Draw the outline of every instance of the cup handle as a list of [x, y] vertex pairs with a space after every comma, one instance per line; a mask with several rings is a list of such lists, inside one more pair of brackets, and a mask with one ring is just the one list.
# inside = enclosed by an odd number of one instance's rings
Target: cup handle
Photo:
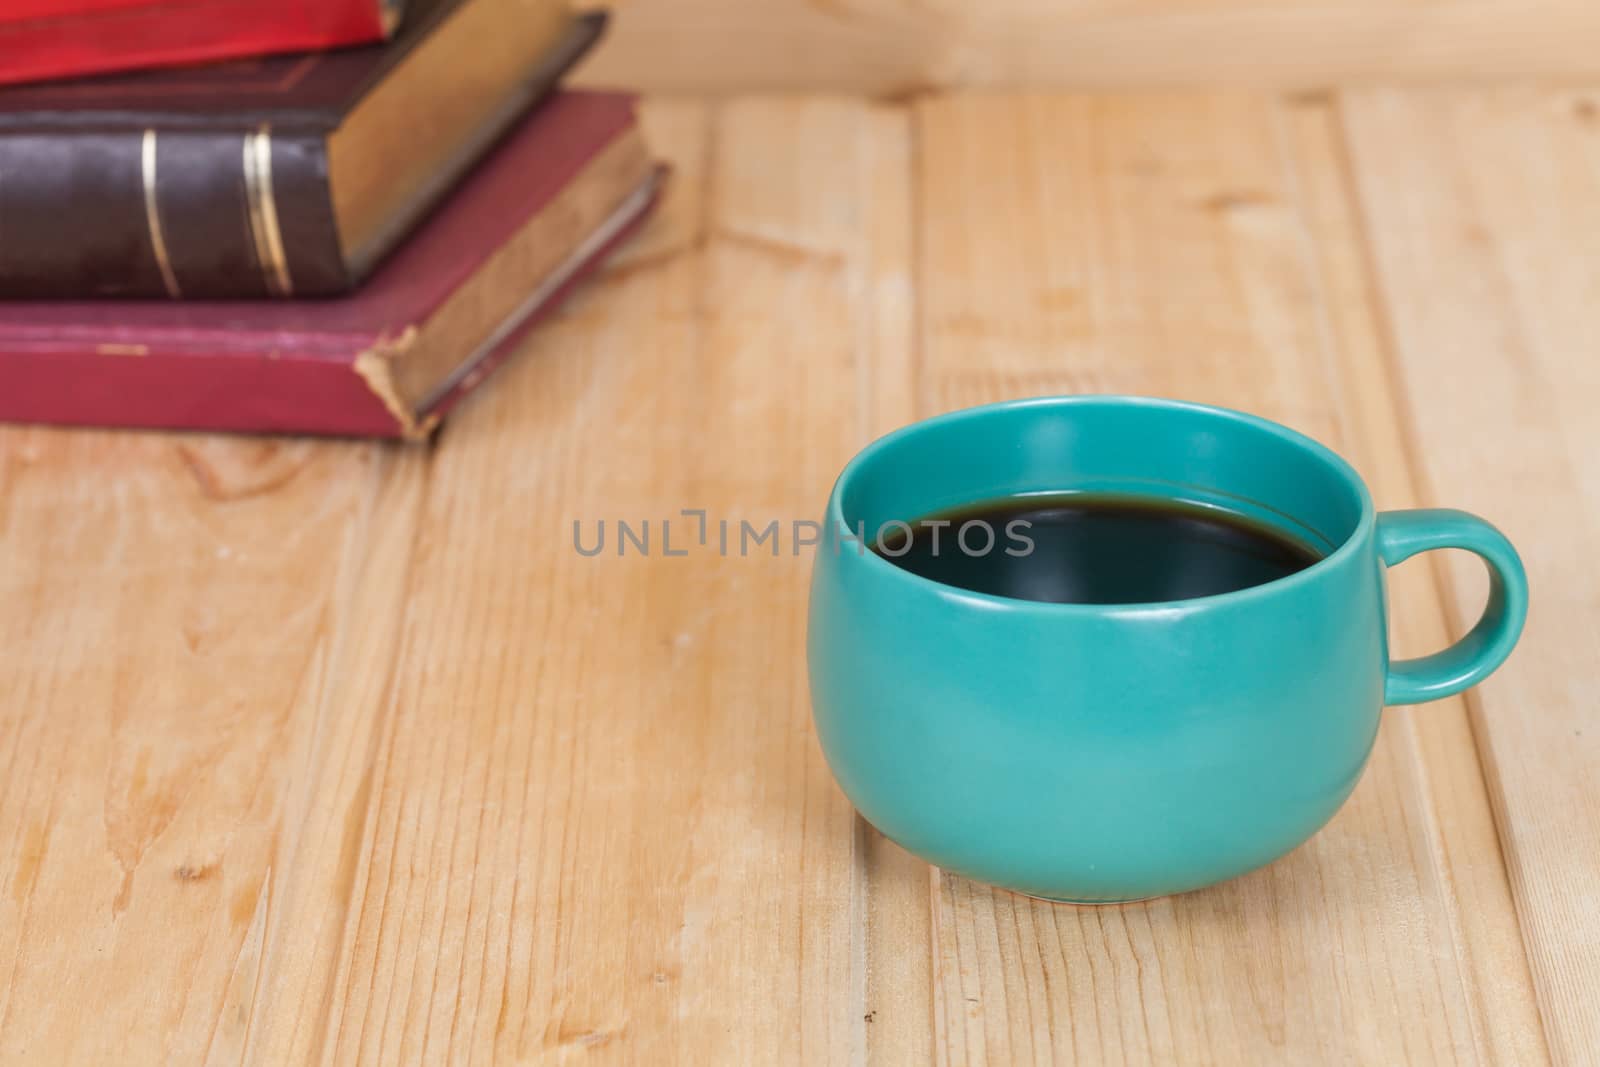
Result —
[[1379, 513], [1376, 531], [1378, 554], [1386, 566], [1393, 566], [1418, 553], [1439, 548], [1460, 548], [1474, 553], [1484, 560], [1490, 576], [1490, 590], [1484, 613], [1468, 634], [1440, 653], [1389, 663], [1385, 686], [1385, 704], [1402, 705], [1434, 700], [1461, 692], [1486, 678], [1507, 658], [1523, 629], [1529, 596], [1524, 568], [1514, 547], [1493, 525], [1471, 514], [1454, 509], [1417, 509]]

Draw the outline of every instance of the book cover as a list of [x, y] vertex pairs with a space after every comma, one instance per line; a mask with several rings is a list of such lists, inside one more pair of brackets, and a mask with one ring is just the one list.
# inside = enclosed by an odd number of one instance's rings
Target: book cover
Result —
[[509, 136], [355, 295], [338, 300], [180, 303], [139, 301], [0, 303], [0, 419], [76, 424], [408, 437], [420, 437], [512, 351], [521, 335], [642, 220], [657, 197], [662, 177], [637, 130], [631, 98], [617, 93], [560, 93]]
[[390, 36], [402, 14], [400, 0], [197, 0], [10, 0], [0, 7], [0, 85], [294, 51], [324, 49], [375, 41]]
[[157, 297], [207, 299], [336, 295], [356, 285], [452, 185], [600, 37], [604, 16], [573, 17], [560, 0], [412, 0], [404, 30], [388, 45], [0, 90], [0, 213], [6, 236], [0, 243], [0, 298]]

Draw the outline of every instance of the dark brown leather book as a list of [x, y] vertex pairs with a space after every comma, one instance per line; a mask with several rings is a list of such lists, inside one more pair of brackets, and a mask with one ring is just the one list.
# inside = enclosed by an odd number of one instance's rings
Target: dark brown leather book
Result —
[[411, 0], [405, 26], [391, 43], [373, 47], [5, 89], [0, 101], [0, 298], [132, 297], [227, 298], [328, 296], [350, 290], [601, 35], [604, 15], [572, 16], [563, 0]]
[[300, 301], [190, 301], [0, 302], [0, 420], [194, 429], [424, 437], [453, 406], [518, 349], [518, 339], [646, 216], [663, 181], [639, 130], [630, 96], [610, 93], [561, 92], [519, 124], [352, 296]]

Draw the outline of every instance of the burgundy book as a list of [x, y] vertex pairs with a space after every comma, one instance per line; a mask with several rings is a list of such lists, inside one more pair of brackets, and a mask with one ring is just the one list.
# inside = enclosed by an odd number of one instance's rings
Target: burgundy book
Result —
[[74, 424], [420, 437], [512, 351], [521, 335], [645, 216], [656, 199], [663, 172], [652, 161], [636, 125], [631, 96], [570, 91], [551, 98], [490, 155], [356, 294], [338, 300], [203, 302], [124, 301], [0, 303], [0, 419]]
[[403, 29], [386, 45], [0, 89], [0, 298], [168, 297], [187, 300], [340, 295], [361, 281], [476, 161], [536, 103], [601, 35], [604, 15], [573, 16], [563, 0], [409, 0]]

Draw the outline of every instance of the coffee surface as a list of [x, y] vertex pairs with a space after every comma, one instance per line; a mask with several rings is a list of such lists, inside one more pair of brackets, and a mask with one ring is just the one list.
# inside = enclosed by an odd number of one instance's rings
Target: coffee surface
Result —
[[1121, 604], [1184, 600], [1248, 588], [1297, 573], [1321, 558], [1315, 551], [1275, 528], [1237, 514], [1167, 499], [1081, 494], [992, 499], [911, 520], [909, 535], [903, 526], [887, 525], [871, 550], [905, 570], [937, 582], [997, 596], [1056, 603]]

